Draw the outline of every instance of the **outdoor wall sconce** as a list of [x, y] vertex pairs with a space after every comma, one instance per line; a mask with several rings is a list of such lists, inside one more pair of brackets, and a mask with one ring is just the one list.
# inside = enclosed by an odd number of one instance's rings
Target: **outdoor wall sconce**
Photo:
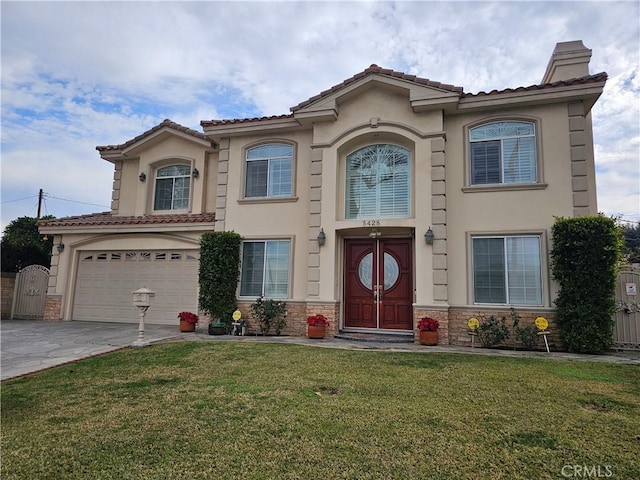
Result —
[[321, 247], [325, 245], [326, 241], [326, 236], [322, 228], [321, 229], [317, 237], [318, 245]]
[[65, 246], [61, 241], [56, 247], [59, 253], [60, 253], [64, 250]]
[[142, 183], [143, 182], [146, 180], [146, 174], [143, 172], [142, 171], [139, 175], [139, 179]]
[[199, 170], [196, 168], [195, 167], [192, 171], [192, 174], [193, 178], [198, 178], [199, 176]]
[[424, 235], [425, 241], [425, 243], [428, 245], [432, 245], [435, 237], [431, 228], [430, 226]]

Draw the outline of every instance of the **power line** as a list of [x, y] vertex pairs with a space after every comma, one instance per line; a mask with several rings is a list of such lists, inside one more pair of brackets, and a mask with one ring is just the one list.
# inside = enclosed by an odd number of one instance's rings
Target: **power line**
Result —
[[25, 200], [33, 198], [38, 197], [38, 195], [33, 195], [31, 196], [22, 198], [11, 200], [0, 202], [2, 204], [11, 203]]
[[109, 208], [108, 206], [104, 205], [91, 203], [72, 200], [53, 196], [47, 193], [48, 194], [45, 194], [46, 198], [49, 198], [74, 203], [100, 207]]

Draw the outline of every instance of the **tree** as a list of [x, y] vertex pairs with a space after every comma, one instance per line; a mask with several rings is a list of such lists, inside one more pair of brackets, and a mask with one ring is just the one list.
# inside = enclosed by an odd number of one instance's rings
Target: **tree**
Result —
[[[2, 272], [16, 272], [29, 265], [36, 264], [49, 268], [51, 259], [51, 251], [53, 243], [53, 238], [49, 238], [45, 240], [38, 230], [38, 218], [28, 216], [18, 218], [8, 224], [3, 233], [2, 239], [0, 243], [1, 263]], [[47, 216], [42, 219], [49, 219], [54, 218], [53, 216]]]

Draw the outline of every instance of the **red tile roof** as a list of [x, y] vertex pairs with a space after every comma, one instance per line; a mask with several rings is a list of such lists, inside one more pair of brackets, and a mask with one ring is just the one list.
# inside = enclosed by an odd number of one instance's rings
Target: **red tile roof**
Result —
[[216, 126], [232, 124], [247, 123], [262, 121], [277, 120], [286, 119], [290, 119], [294, 118], [294, 114], [284, 114], [282, 115], [278, 115], [259, 117], [239, 119], [215, 120], [211, 120], [209, 121], [205, 120], [201, 121], [201, 126], [205, 127], [212, 126]]
[[373, 64], [363, 71], [324, 91], [317, 95], [310, 98], [291, 108], [293, 112], [302, 108], [320, 99], [338, 91], [355, 82], [369, 75], [375, 74], [388, 76], [412, 82], [418, 84], [462, 94], [464, 88], [438, 82], [427, 79], [380, 67], [377, 65]]
[[173, 129], [179, 132], [187, 134], [201, 140], [211, 141], [208, 137], [202, 133], [179, 124], [168, 119], [165, 119], [164, 121], [121, 145], [96, 146], [96, 150], [100, 151], [121, 150], [126, 148], [145, 138], [153, 133], [165, 128]]
[[135, 216], [120, 216], [114, 215], [110, 212], [97, 213], [77, 216], [73, 216], [41, 221], [37, 224], [41, 227], [65, 227], [88, 226], [119, 226], [149, 224], [168, 224], [191, 223], [211, 223], [215, 222], [215, 213], [193, 214], [167, 214]]
[[562, 80], [550, 83], [533, 85], [525, 87], [509, 88], [501, 90], [493, 90], [487, 93], [483, 91], [474, 94], [470, 93], [463, 93], [463, 98], [507, 94], [517, 92], [539, 90], [565, 86], [570, 86], [582, 84], [595, 83], [606, 81], [608, 77], [607, 72], [602, 72], [597, 74], [566, 80]]
[[[503, 95], [517, 92], [549, 89], [558, 87], [601, 82], [607, 80], [607, 74], [603, 72], [593, 75], [550, 83], [527, 86], [527, 87], [508, 88], [501, 90], [493, 90], [489, 92], [465, 93], [461, 87], [446, 84], [388, 69], [382, 68], [374, 64], [368, 68], [336, 85], [298, 104], [289, 110], [294, 112], [344, 88], [360, 79], [372, 74], [385, 75], [414, 83], [457, 93], [463, 98]], [[290, 119], [294, 118], [294, 114], [285, 115], [219, 120], [201, 121], [201, 126], [205, 127], [258, 122], [265, 122], [271, 120]]]

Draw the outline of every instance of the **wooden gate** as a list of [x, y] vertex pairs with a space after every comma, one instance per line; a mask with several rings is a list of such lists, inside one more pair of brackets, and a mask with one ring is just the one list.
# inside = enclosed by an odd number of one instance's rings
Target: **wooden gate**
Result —
[[616, 287], [616, 311], [614, 317], [615, 321], [614, 332], [614, 345], [620, 348], [625, 348], [640, 349], [640, 306], [639, 302], [640, 294], [640, 267], [624, 266], [621, 270], [618, 276]]
[[44, 309], [49, 277], [49, 269], [43, 266], [37, 265], [31, 265], [21, 270], [16, 276], [16, 280], [13, 301], [11, 319], [21, 319], [42, 320], [44, 316]]

